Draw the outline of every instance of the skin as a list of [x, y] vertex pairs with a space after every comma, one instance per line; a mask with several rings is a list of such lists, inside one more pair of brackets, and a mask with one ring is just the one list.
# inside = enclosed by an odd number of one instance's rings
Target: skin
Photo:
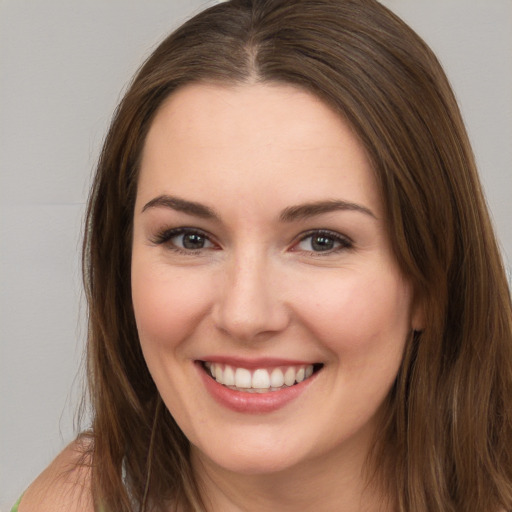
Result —
[[[65, 448], [37, 478], [25, 492], [18, 508], [19, 512], [95, 512], [91, 492], [91, 476], [89, 466], [91, 462], [88, 458], [83, 459], [83, 451], [88, 448], [88, 441], [84, 438], [79, 438]], [[84, 465], [79, 463], [84, 461]]]
[[[235, 511], [277, 510], [354, 511], [387, 509], [376, 489], [365, 485], [363, 468], [383, 403], [395, 379], [411, 330], [421, 328], [421, 314], [413, 308], [412, 287], [402, 276], [390, 246], [379, 193], [366, 152], [347, 124], [318, 98], [291, 86], [266, 84], [231, 86], [194, 84], [175, 92], [158, 111], [148, 134], [143, 153], [134, 216], [132, 279], [133, 303], [143, 354], [164, 402], [192, 444], [192, 461], [212, 510]], [[303, 393], [276, 411], [254, 415], [232, 411], [215, 401], [206, 389], [195, 361], [214, 355], [245, 358], [274, 357], [321, 363], [323, 367]], [[282, 220], [282, 211], [293, 206], [334, 200], [355, 204], [366, 210], [342, 209]], [[200, 204], [216, 212], [215, 219], [150, 202], [164, 194]], [[185, 249], [183, 234], [162, 240], [165, 230], [185, 227], [204, 233], [204, 246], [196, 250]], [[311, 230], [329, 230], [333, 248], [322, 252], [312, 245]]]

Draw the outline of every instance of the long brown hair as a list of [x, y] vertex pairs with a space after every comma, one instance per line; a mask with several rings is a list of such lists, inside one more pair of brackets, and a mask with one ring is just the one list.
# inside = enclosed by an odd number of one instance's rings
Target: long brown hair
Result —
[[104, 144], [89, 202], [83, 257], [85, 283], [89, 306], [88, 365], [93, 416], [91, 452], [94, 500], [109, 510], [163, 509], [170, 501], [186, 510], [204, 510], [190, 465], [188, 441], [162, 403], [141, 354], [131, 301], [130, 280], [131, 233], [139, 160], [147, 131], [159, 106], [175, 89], [197, 81], [229, 83], [272, 82], [293, 84], [317, 95], [348, 121], [363, 143], [372, 162], [386, 209], [390, 236], [401, 270], [412, 282], [425, 313], [425, 328], [407, 344], [400, 372], [388, 399], [387, 415], [369, 458], [370, 474], [381, 481], [402, 512], [495, 511], [512, 508], [512, 322], [510, 293], [461, 115], [444, 72], [428, 46], [397, 17], [374, 0], [230, 0], [203, 11], [170, 35], [153, 53], [139, 71], [118, 108]]

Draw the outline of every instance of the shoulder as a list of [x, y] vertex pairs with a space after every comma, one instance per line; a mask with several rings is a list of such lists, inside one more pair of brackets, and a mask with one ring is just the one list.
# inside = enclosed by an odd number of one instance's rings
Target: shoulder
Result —
[[19, 507], [19, 512], [94, 512], [91, 490], [91, 467], [88, 449], [90, 442], [82, 436], [66, 447], [56, 458], [30, 486], [24, 494]]

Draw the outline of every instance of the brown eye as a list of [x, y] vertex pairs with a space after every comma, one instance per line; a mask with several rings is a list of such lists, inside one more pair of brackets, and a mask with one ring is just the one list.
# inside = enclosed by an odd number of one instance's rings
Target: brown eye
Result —
[[179, 249], [190, 251], [195, 251], [214, 247], [213, 243], [208, 238], [205, 234], [197, 231], [185, 229], [168, 238], [168, 243]]
[[314, 251], [325, 251], [332, 250], [335, 245], [335, 239], [331, 238], [324, 235], [319, 235], [311, 237], [311, 246]]
[[173, 249], [178, 251], [191, 252], [214, 248], [215, 246], [212, 242], [207, 234], [199, 230], [191, 228], [175, 228], [166, 230], [156, 236], [153, 242], [159, 245], [164, 245], [170, 249]]
[[[195, 250], [204, 248], [207, 239], [203, 236], [199, 234], [195, 233], [189, 233], [180, 235], [175, 239], [181, 239], [181, 246], [186, 249]], [[178, 241], [175, 242], [175, 244], [180, 245]]]
[[325, 253], [332, 252], [352, 247], [351, 241], [345, 237], [335, 232], [325, 231], [319, 231], [311, 232], [302, 238], [296, 247], [299, 250], [305, 252]]

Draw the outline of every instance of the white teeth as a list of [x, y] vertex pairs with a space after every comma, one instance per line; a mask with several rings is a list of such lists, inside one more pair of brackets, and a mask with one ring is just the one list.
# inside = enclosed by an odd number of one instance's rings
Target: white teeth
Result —
[[243, 368], [237, 368], [235, 372], [235, 386], [239, 388], [252, 388], [251, 376], [251, 372], [247, 369]]
[[270, 377], [268, 371], [264, 369], [257, 369], [254, 373], [252, 377], [252, 388], [270, 388]]
[[226, 366], [223, 375], [223, 384], [227, 386], [234, 386], [235, 384], [235, 374], [232, 367], [227, 365]]
[[276, 388], [282, 387], [284, 384], [284, 376], [282, 370], [279, 368], [275, 368], [272, 372], [270, 376], [270, 383], [271, 387]]
[[261, 393], [278, 390], [301, 382], [310, 377], [313, 373], [313, 365], [301, 366], [278, 367], [271, 369], [260, 368], [253, 371], [245, 368], [237, 368], [219, 363], [204, 362], [204, 366], [216, 381], [225, 386], [242, 391]]
[[292, 386], [295, 382], [295, 377], [296, 373], [294, 368], [293, 367], [289, 367], [286, 371], [284, 375], [284, 383], [288, 386]]

